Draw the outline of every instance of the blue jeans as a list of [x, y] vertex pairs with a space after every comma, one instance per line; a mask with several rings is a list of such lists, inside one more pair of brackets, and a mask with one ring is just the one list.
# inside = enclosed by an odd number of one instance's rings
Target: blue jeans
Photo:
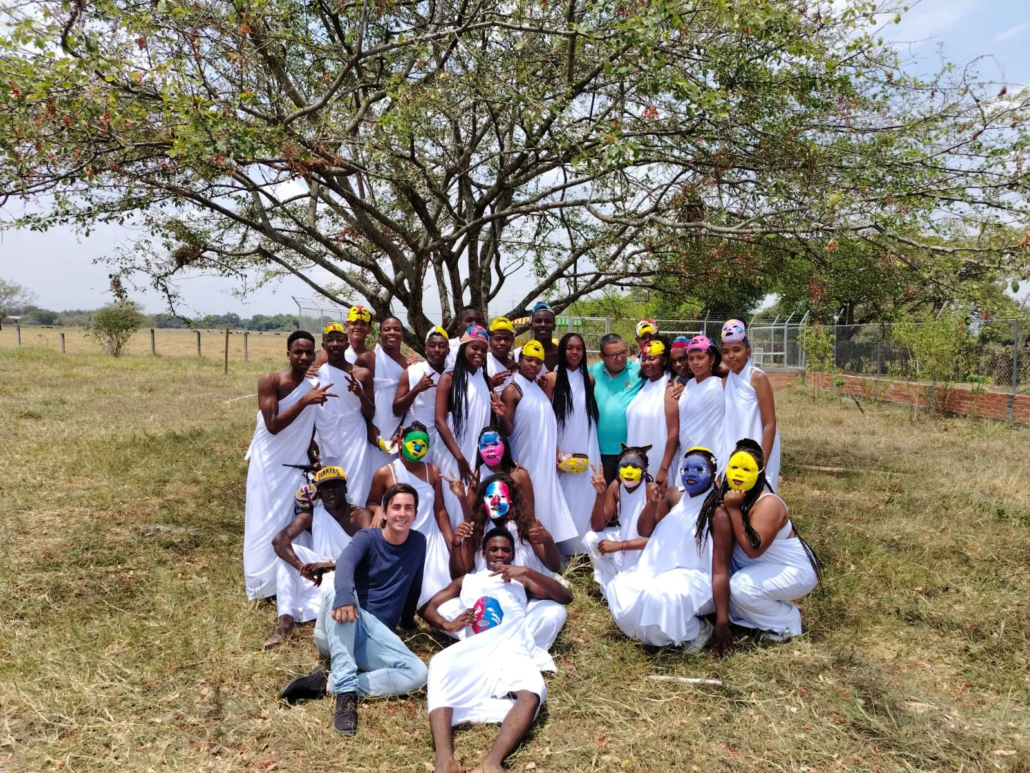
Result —
[[357, 621], [347, 624], [339, 624], [331, 617], [336, 595], [331, 592], [324, 595], [314, 632], [315, 643], [321, 654], [330, 659], [329, 689], [332, 694], [354, 692], [363, 696], [405, 695], [426, 685], [428, 674], [427, 668], [417, 656], [408, 649], [396, 634], [373, 615], [359, 608]]

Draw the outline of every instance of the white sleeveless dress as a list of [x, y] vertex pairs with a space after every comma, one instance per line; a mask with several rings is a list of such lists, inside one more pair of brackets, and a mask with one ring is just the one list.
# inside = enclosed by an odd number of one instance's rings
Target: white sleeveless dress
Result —
[[[794, 528], [790, 519], [777, 534], [772, 544], [758, 558], [750, 558], [739, 545], [735, 545], [733, 555], [733, 572], [730, 582], [730, 619], [735, 625], [797, 636], [802, 632], [800, 611], [790, 602], [809, 594], [818, 583], [818, 577], [799, 537], [789, 537]], [[759, 501], [768, 496], [779, 496], [767, 491], [759, 497]]]
[[660, 378], [654, 381], [645, 380], [644, 385], [631, 401], [626, 411], [627, 425], [627, 446], [653, 446], [648, 453], [648, 473], [652, 478], [657, 475], [662, 462], [668, 437], [668, 429], [665, 413], [665, 394], [669, 376], [664, 374]]
[[348, 389], [351, 375], [326, 363], [319, 368], [318, 377], [321, 384], [333, 383], [338, 397], [329, 399], [319, 408], [315, 418], [316, 437], [323, 466], [340, 466], [348, 476], [347, 499], [352, 505], [365, 507], [371, 482], [370, 455], [371, 446], [367, 441], [366, 423], [361, 412], [361, 399]]
[[[274, 435], [267, 430], [261, 411], [257, 412], [255, 432], [246, 456], [248, 463], [246, 491], [243, 558], [246, 594], [249, 600], [269, 597], [276, 594], [276, 563], [278, 559], [270, 541], [292, 521], [294, 495], [304, 481], [303, 472], [283, 464], [308, 464], [307, 454], [318, 407], [308, 407], [286, 428]], [[295, 404], [314, 387], [314, 381], [306, 378], [288, 395], [278, 402], [278, 412], [282, 413]], [[320, 384], [328, 384], [319, 374]]]
[[418, 506], [415, 521], [411, 527], [426, 536], [426, 551], [421, 594], [417, 603], [417, 608], [421, 609], [433, 596], [451, 582], [449, 566], [450, 550], [435, 516], [435, 492], [433, 486], [408, 472], [401, 459], [396, 459], [390, 465], [395, 482], [408, 484], [414, 487], [418, 493]]
[[692, 498], [685, 491], [680, 501], [656, 526], [636, 566], [631, 570], [620, 572], [607, 587], [607, 600], [615, 622], [626, 635], [652, 646], [678, 645], [696, 638], [701, 631], [697, 616], [714, 611], [711, 579], [712, 573], [712, 538], [707, 539], [700, 552], [694, 540], [696, 521], [708, 492]]
[[[378, 429], [380, 437], [388, 441], [393, 435], [400, 424], [402, 417], [395, 416], [393, 412], [393, 402], [396, 396], [398, 383], [405, 373], [405, 368], [391, 358], [379, 344], [375, 350], [374, 396], [376, 408], [373, 423]], [[370, 453], [370, 464], [373, 472], [397, 458], [396, 454], [386, 454], [377, 446], [373, 446]]]
[[464, 575], [458, 607], [463, 610], [473, 607], [479, 599], [486, 597], [497, 600], [503, 613], [500, 624], [475, 635], [469, 627], [459, 642], [439, 652], [430, 660], [427, 687], [428, 712], [447, 707], [453, 709], [452, 726], [467, 723], [501, 723], [516, 701], [509, 695], [523, 690], [538, 694], [541, 706], [548, 696], [541, 672], [558, 670], [546, 650], [537, 645], [530, 630], [526, 590], [518, 581], [506, 583], [486, 570]]
[[[406, 427], [414, 421], [418, 421], [425, 425], [430, 439], [428, 452], [422, 460], [430, 464], [436, 464], [436, 454], [441, 445], [438, 432], [435, 425], [435, 413], [436, 389], [434, 388], [416, 395], [406, 415], [400, 419]], [[424, 360], [407, 367], [406, 372], [409, 389], [413, 389], [427, 372], [432, 379], [434, 384], [438, 383], [441, 375]]]
[[583, 537], [583, 544], [594, 568], [594, 579], [599, 584], [602, 595], [607, 597], [607, 587], [620, 572], [628, 571], [638, 564], [643, 551], [639, 550], [630, 550], [602, 555], [598, 549], [598, 544], [604, 540], [627, 541], [641, 536], [637, 528], [640, 516], [647, 503], [647, 484], [643, 481], [630, 492], [621, 481], [619, 487], [619, 499], [617, 504], [618, 526], [609, 526], [600, 532], [590, 531]]
[[535, 381], [531, 382], [520, 374], [514, 374], [513, 383], [522, 394], [513, 418], [513, 431], [510, 438], [513, 456], [529, 473], [533, 485], [536, 516], [557, 543], [580, 536], [558, 480], [556, 462], [558, 428], [552, 405], [543, 391]]
[[724, 423], [725, 401], [721, 377], [712, 376], [699, 383], [692, 377], [686, 384], [678, 402], [679, 420], [679, 458], [670, 473], [676, 473], [672, 480], [679, 481], [680, 477], [677, 471], [683, 456], [689, 448], [699, 446], [709, 449], [720, 462], [724, 439]]
[[[557, 449], [563, 453], [585, 453], [595, 468], [601, 470], [601, 463], [596, 424], [587, 415], [586, 390], [590, 385], [582, 369], [567, 370], [572, 400], [572, 413], [565, 418], [564, 426], [558, 426]], [[591, 482], [592, 471], [590, 467], [580, 474], [558, 471], [558, 478], [577, 532], [575, 541], [562, 546], [564, 552], [570, 554], [583, 552], [582, 538], [590, 529], [590, 518], [596, 493]]]
[[[724, 396], [725, 405], [723, 450], [719, 460], [720, 471], [725, 471], [730, 456], [739, 439], [750, 438], [761, 445], [764, 427], [756, 393], [751, 383], [752, 373], [757, 370], [749, 359], [739, 374], [730, 372], [726, 380]], [[777, 429], [771, 454], [765, 465], [766, 478], [773, 491], [778, 490], [778, 481], [781, 457], [781, 445], [779, 429]]]
[[[466, 384], [467, 414], [462, 434], [455, 433], [452, 414], [447, 415], [447, 425], [471, 469], [475, 467], [479, 434], [492, 421], [491, 391], [481, 371], [468, 372]], [[442, 474], [451, 478], [459, 478], [458, 463], [445, 445], [441, 442], [435, 454], [436, 463]], [[446, 507], [453, 528], [455, 528], [464, 518], [460, 503], [447, 486], [442, 488]]]

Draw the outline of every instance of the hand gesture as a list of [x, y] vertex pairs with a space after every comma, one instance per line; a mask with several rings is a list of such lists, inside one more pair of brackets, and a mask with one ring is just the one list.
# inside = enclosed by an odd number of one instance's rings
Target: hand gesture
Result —
[[661, 467], [655, 477], [654, 483], [657, 484], [662, 491], [667, 487], [668, 481], [668, 470]]
[[593, 473], [591, 479], [591, 483], [598, 495], [604, 495], [607, 491], [608, 485], [602, 471], [600, 470], [591, 461], [590, 466]]
[[439, 473], [441, 478], [448, 483], [450, 491], [459, 499], [463, 499], [466, 495], [464, 486], [461, 480], [457, 478], [451, 478], [443, 473]]
[[320, 388], [319, 382], [316, 380], [314, 387], [305, 394], [302, 401], [305, 406], [316, 405], [323, 405], [329, 397], [338, 397], [339, 394], [327, 392], [334, 384], [330, 383]]
[[684, 389], [684, 384], [677, 378], [671, 378], [668, 382], [666, 387], [673, 399], [678, 401]]
[[359, 397], [361, 397], [363, 390], [361, 383], [350, 373], [345, 373], [348, 381], [348, 390]]
[[463, 521], [457, 525], [454, 530], [451, 541], [452, 547], [460, 547], [464, 540], [472, 536], [474, 530], [472, 522]]
[[648, 485], [647, 493], [649, 501], [656, 503], [660, 502], [666, 491], [661, 487], [654, 483], [648, 484]]
[[312, 582], [315, 586], [319, 586], [325, 573], [335, 570], [335, 564], [331, 561], [325, 561], [321, 562], [315, 562], [304, 564], [299, 571], [302, 577]]
[[723, 504], [728, 507], [739, 509], [743, 502], [746, 494], [746, 492], [730, 489], [725, 494], [723, 498]]
[[491, 388], [495, 389], [503, 385], [512, 373], [510, 370], [503, 370], [490, 377]]
[[732, 644], [732, 638], [728, 623], [724, 622], [717, 622], [714, 627], [711, 640], [713, 648], [717, 656], [721, 657], [728, 654]]
[[347, 624], [355, 622], [358, 617], [357, 609], [355, 605], [344, 605], [333, 609], [331, 615], [334, 621], [340, 624]]
[[491, 391], [491, 409], [498, 419], [504, 419], [507, 415], [507, 409], [497, 392]]
[[317, 444], [312, 439], [308, 449], [308, 458], [311, 465], [317, 469], [321, 467], [320, 452]]
[[549, 533], [539, 519], [535, 519], [530, 526], [528, 532], [529, 542], [534, 545], [542, 545], [546, 543]]
[[460, 613], [454, 620], [446, 622], [444, 626], [444, 630], [450, 633], [457, 633], [466, 627], [471, 626], [476, 622], [476, 614], [474, 608], [469, 608]]
[[412, 391], [417, 394], [427, 391], [436, 387], [436, 383], [429, 373], [425, 373], [416, 384]]
[[463, 456], [457, 460], [459, 474], [462, 481], [471, 485], [473, 478], [473, 473], [467, 460]]
[[500, 576], [506, 584], [518, 578], [527, 574], [527, 567], [508, 565], [502, 565], [497, 571], [493, 571], [490, 576]]
[[295, 494], [294, 507], [295, 513], [303, 511], [312, 511], [315, 503], [318, 497], [316, 487], [312, 484], [306, 484], [297, 489]]
[[603, 555], [612, 554], [622, 550], [622, 543], [614, 540], [603, 540], [598, 543], [598, 550]]

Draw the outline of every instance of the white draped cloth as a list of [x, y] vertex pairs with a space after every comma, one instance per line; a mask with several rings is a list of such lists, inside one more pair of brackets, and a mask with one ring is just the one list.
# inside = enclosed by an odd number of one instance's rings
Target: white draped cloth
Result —
[[[752, 374], [758, 370], [749, 359], [739, 374], [730, 372], [726, 380], [724, 396], [725, 411], [724, 422], [724, 440], [719, 462], [720, 471], [725, 471], [730, 456], [739, 439], [749, 438], [761, 445], [764, 427], [756, 392], [751, 383]], [[778, 490], [778, 481], [781, 457], [781, 447], [780, 434], [777, 427], [772, 451], [765, 463], [766, 478], [773, 491]]]
[[[480, 369], [468, 372], [466, 384], [466, 415], [462, 434], [457, 433], [454, 429], [453, 415], [449, 413], [447, 417], [447, 424], [470, 468], [475, 469], [479, 433], [491, 423], [492, 415], [490, 395], [491, 391]], [[457, 461], [441, 441], [435, 453], [436, 463], [442, 474], [450, 478], [460, 478]], [[460, 503], [448, 487], [443, 487], [445, 505], [453, 528], [455, 528], [464, 518]]]
[[513, 419], [513, 431], [509, 439], [512, 445], [512, 454], [528, 472], [533, 485], [536, 517], [548, 531], [556, 543], [577, 538], [579, 534], [558, 479], [556, 463], [558, 427], [551, 402], [536, 382], [528, 380], [520, 374], [514, 374], [513, 383], [520, 391], [522, 396], [516, 407]]
[[[491, 378], [499, 373], [509, 371], [509, 368], [496, 357], [492, 352], [488, 352], [487, 359], [487, 373]], [[500, 391], [512, 382], [515, 373], [511, 372], [506, 378], [496, 389]]]
[[[296, 622], [306, 622], [317, 618], [321, 605], [323, 592], [334, 587], [334, 573], [325, 573], [319, 587], [303, 578], [296, 568], [279, 558], [276, 565], [277, 577], [277, 607], [279, 616], [291, 615]], [[312, 515], [311, 532], [304, 531], [292, 544], [295, 553], [302, 564], [336, 560], [352, 538], [327, 511], [321, 502], [316, 502]]]
[[636, 566], [630, 570], [619, 573], [607, 586], [606, 597], [615, 622], [627, 636], [654, 646], [678, 645], [696, 638], [700, 634], [699, 615], [714, 611], [711, 581], [712, 569], [712, 538], [708, 538], [699, 552], [694, 538], [696, 521], [708, 492], [692, 498], [684, 491], [681, 500], [656, 526]]
[[318, 377], [321, 384], [333, 383], [337, 398], [330, 398], [318, 409], [315, 419], [316, 436], [323, 466], [340, 466], [348, 476], [347, 499], [354, 506], [365, 507], [371, 482], [370, 453], [371, 447], [367, 440], [366, 424], [361, 411], [361, 399], [348, 388], [352, 375], [326, 363], [319, 368]]
[[[270, 597], [276, 593], [276, 555], [270, 541], [292, 521], [295, 492], [304, 482], [303, 472], [283, 464], [307, 464], [307, 454], [318, 409], [312, 406], [304, 409], [292, 423], [277, 434], [268, 431], [261, 412], [257, 411], [256, 428], [246, 457], [249, 462], [246, 489], [244, 546], [243, 555], [246, 595], [250, 600]], [[314, 380], [305, 379], [287, 396], [278, 402], [278, 413], [282, 413], [302, 399], [314, 386]], [[329, 383], [320, 377], [322, 385]]]
[[[802, 631], [800, 610], [790, 602], [803, 597], [813, 590], [818, 582], [818, 577], [801, 540], [797, 536], [791, 537], [792, 523], [789, 519], [787, 524], [778, 532], [772, 543], [758, 558], [750, 558], [738, 544], [734, 546], [730, 587], [730, 621], [739, 626], [798, 636]], [[765, 491], [758, 499], [778, 495]]]
[[602, 595], [606, 595], [606, 589], [618, 573], [630, 570], [638, 564], [642, 550], [629, 550], [605, 554], [601, 554], [598, 548], [599, 543], [604, 540], [626, 541], [640, 537], [638, 529], [639, 518], [647, 503], [647, 484], [643, 481], [632, 490], [627, 490], [624, 483], [619, 483], [619, 498], [617, 504], [618, 526], [608, 527], [599, 532], [591, 531], [584, 536], [583, 543], [594, 569], [594, 578], [600, 587]]
[[[694, 378], [688, 380], [678, 401], [679, 423], [679, 462], [689, 448], [699, 446], [709, 449], [720, 461], [724, 438], [724, 421], [725, 401], [721, 377], [711, 376], [700, 383]], [[680, 465], [678, 461], [671, 473], [676, 473]], [[678, 472], [673, 479], [679, 481]]]
[[[558, 426], [557, 448], [560, 453], [584, 453], [596, 469], [601, 470], [601, 463], [596, 424], [587, 415], [586, 390], [590, 388], [586, 375], [582, 369], [567, 370], [572, 398], [572, 412], [565, 417], [564, 426]], [[590, 529], [590, 518], [596, 493], [591, 482], [592, 470], [589, 466], [586, 472], [578, 473], [558, 472], [559, 482], [577, 531], [577, 536], [569, 552], [576, 553], [583, 552], [582, 538]]]
[[[379, 431], [379, 436], [388, 442], [396, 431], [402, 418], [394, 415], [393, 404], [399, 382], [405, 373], [405, 366], [400, 365], [383, 350], [381, 345], [377, 345], [375, 351], [375, 370], [373, 388], [376, 408], [373, 423]], [[370, 465], [373, 472], [397, 458], [397, 454], [386, 454], [377, 446], [373, 446], [370, 453]]]
[[435, 516], [435, 492], [433, 486], [410, 473], [401, 460], [397, 458], [390, 465], [394, 481], [398, 483], [405, 483], [414, 487], [418, 493], [418, 506], [413, 528], [426, 536], [426, 551], [421, 594], [417, 603], [417, 608], [421, 609], [433, 596], [451, 582], [449, 566], [450, 550]]
[[[418, 421], [425, 425], [430, 439], [428, 451], [423, 461], [430, 464], [435, 464], [437, 451], [442, 445], [435, 424], [435, 413], [436, 389], [432, 388], [415, 396], [407, 413], [401, 420], [406, 427], [413, 422]], [[408, 382], [409, 390], [413, 390], [425, 374], [429, 374], [435, 384], [439, 384], [440, 374], [424, 360], [409, 366], [406, 371]]]
[[430, 660], [427, 688], [429, 712], [448, 707], [453, 710], [452, 725], [467, 723], [501, 723], [516, 702], [508, 695], [521, 691], [529, 691], [539, 696], [541, 706], [546, 699], [547, 691], [541, 672], [557, 670], [551, 656], [534, 642], [527, 619], [527, 597], [525, 587], [516, 581], [507, 583], [486, 571], [464, 575], [460, 596], [461, 609], [472, 608], [481, 597], [496, 599], [504, 613], [499, 625], [476, 634], [468, 627], [460, 641], [438, 653]]
[[643, 386], [630, 403], [626, 410], [627, 426], [627, 446], [653, 446], [648, 453], [648, 473], [652, 478], [656, 476], [661, 466], [668, 437], [668, 430], [665, 413], [665, 394], [669, 376], [665, 374], [655, 381], [646, 380]]

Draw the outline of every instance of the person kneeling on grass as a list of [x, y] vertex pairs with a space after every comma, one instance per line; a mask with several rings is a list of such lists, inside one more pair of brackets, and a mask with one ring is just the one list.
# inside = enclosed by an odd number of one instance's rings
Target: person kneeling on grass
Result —
[[[490, 750], [474, 771], [503, 771], [502, 762], [526, 734], [547, 694], [541, 671], [556, 672], [552, 658], [536, 642], [527, 620], [528, 599], [541, 599], [568, 605], [573, 594], [555, 579], [523, 566], [514, 566], [515, 538], [504, 526], [492, 528], [485, 536], [482, 551], [487, 569], [457, 578], [432, 598], [422, 615], [429, 623], [452, 634], [465, 630], [462, 640], [431, 658], [428, 675], [428, 710], [436, 754], [436, 773], [452, 773], [461, 770], [453, 758], [452, 726], [467, 723], [501, 723], [501, 728]], [[464, 611], [450, 622], [439, 611], [440, 604], [459, 598]]]
[[308, 675], [292, 680], [279, 696], [289, 703], [330, 694], [336, 696], [333, 725], [341, 734], [352, 735], [357, 731], [357, 695], [372, 696], [399, 695], [416, 690], [426, 683], [427, 669], [418, 657], [408, 649], [393, 631], [402, 617], [411, 618], [420, 593], [426, 549], [426, 537], [411, 528], [417, 511], [418, 495], [413, 487], [404, 483], [391, 486], [384, 494], [385, 527], [381, 529], [363, 529], [356, 534], [337, 560], [334, 589], [325, 595], [315, 628], [315, 642], [321, 654], [330, 660], [329, 674], [319, 667]]

